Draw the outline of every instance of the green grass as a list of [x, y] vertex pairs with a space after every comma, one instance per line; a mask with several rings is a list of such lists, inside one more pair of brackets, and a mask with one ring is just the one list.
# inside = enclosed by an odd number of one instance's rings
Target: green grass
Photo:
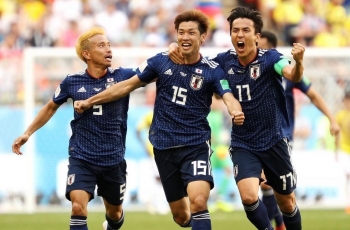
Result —
[[[68, 230], [70, 214], [69, 212], [59, 213], [48, 213], [26, 214], [0, 214], [0, 230]], [[302, 210], [303, 224], [303, 229], [308, 230], [350, 230], [350, 215], [346, 214], [343, 210]], [[182, 229], [175, 224], [170, 215], [152, 215], [145, 212], [127, 212], [125, 221], [122, 230], [177, 230]], [[211, 213], [212, 224], [213, 230], [255, 230], [253, 226], [247, 219], [244, 212], [241, 210], [230, 213], [219, 212]], [[104, 220], [104, 213], [100, 212], [90, 212], [88, 219], [88, 225], [90, 230], [102, 230], [102, 223]]]

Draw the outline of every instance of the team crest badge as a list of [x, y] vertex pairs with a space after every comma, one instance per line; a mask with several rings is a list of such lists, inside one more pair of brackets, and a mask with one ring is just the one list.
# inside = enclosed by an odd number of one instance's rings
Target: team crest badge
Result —
[[234, 171], [233, 174], [234, 172], [234, 176], [235, 178], [238, 174], [238, 165], [235, 165], [234, 167]]
[[75, 179], [75, 174], [70, 174], [72, 175], [69, 175], [67, 179], [67, 183], [68, 185], [72, 185], [74, 183]]
[[202, 86], [204, 79], [202, 76], [194, 75], [193, 73], [190, 84], [191, 88], [195, 90], [199, 90]]
[[110, 87], [111, 86], [116, 83], [113, 78], [109, 78], [108, 77], [107, 82], [105, 85], [106, 89]]
[[259, 76], [260, 78], [260, 64], [256, 64], [258, 65], [251, 65], [250, 68], [250, 78], [253, 78], [251, 79], [256, 80]]

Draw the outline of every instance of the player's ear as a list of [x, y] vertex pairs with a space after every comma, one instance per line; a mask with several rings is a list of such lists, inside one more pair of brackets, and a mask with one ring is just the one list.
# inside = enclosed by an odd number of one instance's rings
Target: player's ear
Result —
[[83, 50], [82, 53], [82, 55], [85, 59], [86, 60], [92, 59], [91, 58], [90, 54], [87, 50]]
[[202, 33], [204, 34], [201, 34], [200, 39], [200, 44], [203, 44], [205, 42], [207, 34], [206, 33]]
[[258, 47], [258, 42], [260, 39], [261, 34], [260, 33], [256, 33], [256, 35], [255, 42]]

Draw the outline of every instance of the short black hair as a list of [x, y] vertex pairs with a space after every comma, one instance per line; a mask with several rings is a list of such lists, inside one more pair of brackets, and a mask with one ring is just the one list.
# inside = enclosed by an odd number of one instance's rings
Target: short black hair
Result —
[[277, 46], [277, 42], [278, 42], [277, 36], [273, 33], [269, 31], [262, 31], [261, 34], [260, 38], [266, 38], [269, 44], [274, 48], [278, 47]]
[[239, 18], [246, 18], [252, 20], [254, 23], [255, 34], [260, 33], [263, 27], [263, 23], [262, 16], [260, 12], [256, 10], [241, 6], [239, 6], [231, 10], [229, 17], [228, 15], [227, 21], [230, 23], [230, 35], [232, 31], [232, 25], [233, 21]]

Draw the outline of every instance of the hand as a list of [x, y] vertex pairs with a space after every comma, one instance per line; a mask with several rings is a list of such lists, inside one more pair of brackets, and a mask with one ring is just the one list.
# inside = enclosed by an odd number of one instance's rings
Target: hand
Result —
[[331, 135], [336, 136], [339, 134], [340, 130], [340, 128], [338, 124], [336, 123], [338, 122], [333, 121], [335, 122], [331, 122], [330, 125], [330, 131]]
[[169, 58], [176, 64], [184, 64], [184, 59], [181, 53], [180, 52], [178, 45], [174, 42], [169, 45]]
[[26, 143], [29, 138], [29, 135], [25, 134], [22, 135], [16, 139], [15, 140], [13, 144], [12, 145], [12, 149], [13, 153], [17, 154], [18, 155], [22, 155], [24, 154], [20, 151], [20, 147]]
[[296, 62], [297, 64], [302, 63], [305, 50], [305, 47], [299, 43], [293, 43], [293, 47], [291, 53], [293, 57], [293, 58]]
[[234, 125], [243, 125], [245, 118], [244, 113], [242, 112], [236, 112], [235, 112], [233, 117], [232, 115], [232, 121]]
[[82, 113], [91, 107], [91, 105], [89, 105], [89, 104], [86, 100], [83, 100], [79, 101], [75, 101], [74, 104], [74, 109], [76, 112], [81, 114]]

